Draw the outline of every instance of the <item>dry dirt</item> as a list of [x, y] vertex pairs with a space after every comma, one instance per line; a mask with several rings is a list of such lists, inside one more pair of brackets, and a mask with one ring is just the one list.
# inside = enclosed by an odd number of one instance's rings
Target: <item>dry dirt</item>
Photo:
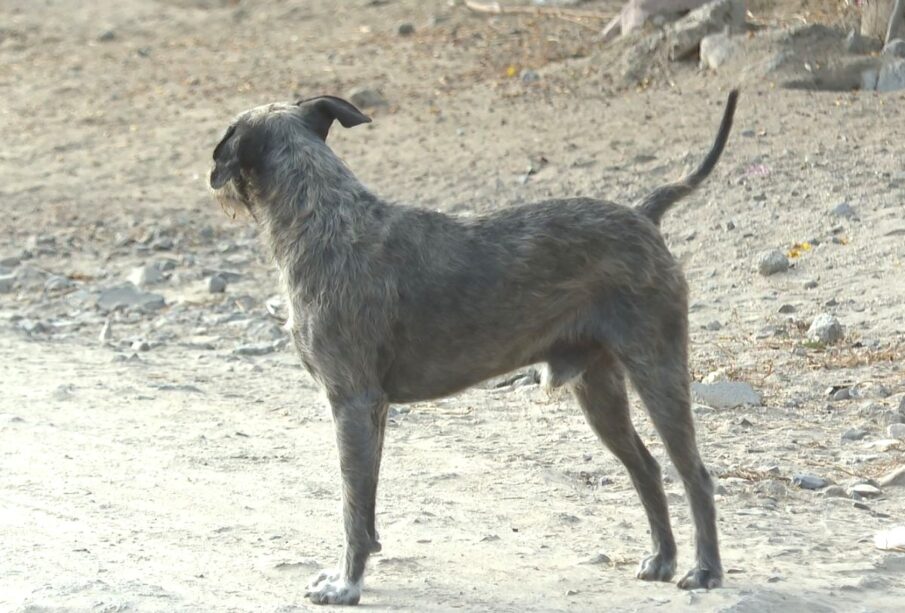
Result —
[[[386, 198], [468, 216], [548, 196], [591, 195], [626, 203], [691, 166], [709, 145], [733, 75], [701, 73], [693, 63], [677, 64], [647, 87], [623, 87], [610, 71], [620, 57], [595, 39], [601, 20], [526, 15], [488, 18], [443, 1], [199, 0], [4, 0], [0, 8], [0, 259], [7, 286], [0, 299], [0, 611], [296, 611], [310, 608], [303, 596], [307, 576], [339, 556], [341, 535], [333, 430], [314, 385], [298, 365], [267, 305], [277, 291], [276, 276], [248, 221], [228, 219], [210, 199], [206, 181], [211, 150], [234, 113], [263, 102], [369, 86], [379, 88], [389, 101], [366, 127], [333, 133], [330, 143], [364, 182]], [[843, 488], [905, 465], [905, 443], [889, 438], [887, 426], [904, 420], [905, 178], [900, 155], [905, 135], [904, 94], [792, 92], [765, 79], [746, 84], [727, 151], [708, 184], [669, 214], [662, 226], [692, 288], [692, 374], [698, 381], [712, 373], [750, 384], [763, 395], [762, 406], [727, 409], [695, 406], [701, 450], [720, 485], [718, 505], [726, 588], [694, 594], [632, 578], [648, 544], [647, 523], [623, 468], [598, 443], [569, 398], [532, 385], [477, 388], [454, 398], [393, 408], [378, 504], [383, 553], [373, 558], [361, 606], [378, 611], [894, 611], [905, 603], [905, 554], [875, 550], [872, 535], [905, 522], [905, 488], [885, 485], [878, 497], [854, 501]], [[148, 262], [162, 265], [166, 279], [147, 289], [165, 299], [163, 309], [104, 313], [96, 298]], [[664, 467], [683, 573], [692, 563], [691, 528], [683, 490], [642, 410], [634, 399], [638, 429]], [[787, 14], [768, 14], [772, 3], [757, 2], [763, 24], [835, 14], [836, 2], [795, 2]], [[822, 311], [840, 318], [847, 335], [830, 348], [806, 340], [807, 324]], [[768, 248], [794, 253], [790, 270], [766, 278], [756, 272], [757, 256]], [[811, 473], [841, 484], [838, 497], [792, 485], [796, 473]], [[208, 293], [209, 270], [234, 271], [225, 294]], [[580, 8], [613, 15], [619, 2], [587, 2]], [[854, 218], [829, 213], [842, 201], [852, 205]], [[827, 389], [850, 388], [849, 399], [832, 399]], [[396, 34], [401, 22], [415, 24], [411, 37]], [[859, 441], [841, 438], [850, 429], [863, 429]], [[537, 70], [537, 81], [520, 79], [522, 69]], [[109, 317], [109, 340], [97, 340]]]

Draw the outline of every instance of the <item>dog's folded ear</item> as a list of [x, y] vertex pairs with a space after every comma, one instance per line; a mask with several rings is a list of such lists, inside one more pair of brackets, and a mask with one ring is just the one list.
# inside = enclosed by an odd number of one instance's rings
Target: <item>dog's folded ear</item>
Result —
[[320, 96], [313, 98], [301, 100], [297, 103], [303, 115], [303, 119], [310, 129], [316, 133], [321, 139], [326, 140], [330, 128], [334, 120], [339, 121], [343, 127], [350, 128], [365, 123], [371, 122], [370, 118], [348, 101], [334, 96]]
[[259, 126], [240, 125], [234, 124], [229, 127], [221, 140], [215, 148], [213, 153], [214, 167], [210, 175], [210, 184], [213, 189], [219, 189], [238, 175], [241, 170], [254, 170], [260, 163], [265, 151], [266, 140], [261, 132], [263, 128]]

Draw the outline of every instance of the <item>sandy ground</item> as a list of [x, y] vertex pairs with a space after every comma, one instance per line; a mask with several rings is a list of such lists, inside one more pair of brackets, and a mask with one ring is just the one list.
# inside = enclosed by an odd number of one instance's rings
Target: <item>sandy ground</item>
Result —
[[[669, 76], [641, 88], [620, 86], [608, 70], [620, 58], [594, 39], [595, 21], [525, 16], [487, 19], [443, 2], [128, 0], [112, 3], [5, 0], [0, 8], [0, 213], [0, 274], [11, 279], [0, 301], [0, 611], [296, 611], [310, 608], [302, 594], [309, 575], [339, 556], [341, 536], [333, 430], [313, 383], [300, 368], [267, 304], [277, 291], [276, 276], [248, 221], [227, 219], [210, 198], [205, 182], [212, 148], [234, 113], [263, 102], [369, 86], [381, 89], [389, 105], [371, 111], [374, 124], [332, 134], [331, 144], [365, 183], [387, 198], [467, 216], [548, 196], [591, 195], [626, 202], [686, 170], [709, 145], [733, 75], [702, 73], [691, 63], [673, 65]], [[905, 421], [905, 268], [905, 178], [900, 153], [905, 134], [903, 94], [785, 91], [766, 79], [746, 83], [729, 147], [708, 185], [669, 214], [662, 225], [671, 248], [684, 265], [692, 293], [692, 376], [746, 381], [762, 395], [762, 405], [729, 409], [695, 406], [701, 450], [717, 481], [726, 588], [694, 594], [632, 578], [648, 546], [647, 522], [623, 468], [599, 445], [569, 397], [533, 386], [482, 386], [454, 398], [393, 408], [378, 503], [383, 552], [372, 559], [362, 606], [379, 611], [894, 611], [905, 602], [905, 554], [876, 550], [872, 535], [905, 522], [905, 487], [883, 486], [878, 497], [854, 501], [846, 489], [905, 465], [905, 443], [888, 434], [889, 425]], [[685, 494], [635, 399], [637, 429], [662, 464], [680, 551], [679, 572], [692, 565], [691, 530]], [[163, 309], [106, 311], [97, 298], [147, 263], [160, 265], [164, 278], [145, 290], [164, 297]], [[805, 333], [813, 317], [826, 311], [845, 325], [844, 341], [829, 347], [807, 341]], [[759, 276], [756, 261], [765, 249], [788, 251], [806, 240], [786, 273]], [[792, 485], [799, 472], [838, 483], [834, 495]], [[207, 291], [211, 270], [232, 271], [225, 294]], [[582, 8], [613, 13], [618, 2], [588, 2]], [[843, 201], [856, 211], [852, 218], [829, 212]], [[401, 22], [415, 24], [413, 36], [397, 35]], [[522, 69], [537, 70], [536, 82], [519, 78]], [[827, 390], [836, 386], [850, 397], [834, 400]], [[97, 340], [106, 320], [111, 323], [107, 342]]]

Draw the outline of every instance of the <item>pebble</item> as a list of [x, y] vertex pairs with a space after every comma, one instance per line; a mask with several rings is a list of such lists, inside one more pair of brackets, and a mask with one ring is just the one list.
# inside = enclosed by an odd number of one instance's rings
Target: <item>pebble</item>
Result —
[[707, 68], [715, 70], [728, 61], [736, 52], [737, 46], [734, 40], [726, 33], [718, 32], [701, 38], [699, 50], [700, 64], [701, 68]]
[[99, 342], [103, 344], [111, 341], [113, 336], [112, 331], [112, 320], [108, 317], [105, 322], [98, 337]]
[[831, 395], [832, 400], [837, 401], [847, 400], [851, 398], [850, 388], [842, 388], [833, 392]]
[[833, 216], [848, 219], [857, 219], [858, 217], [854, 208], [848, 202], [842, 202], [833, 207], [830, 212]]
[[894, 438], [898, 439], [905, 440], [905, 424], [901, 423], [895, 423], [888, 426], [887, 427], [886, 433], [889, 438]]
[[133, 284], [127, 282], [101, 291], [96, 300], [96, 306], [103, 311], [112, 311], [118, 309], [134, 309], [146, 312], [158, 310], [166, 306], [163, 296], [157, 294], [139, 291]]
[[892, 39], [883, 47], [883, 53], [894, 57], [905, 58], [905, 40], [899, 39]]
[[580, 564], [585, 565], [589, 565], [610, 564], [612, 561], [610, 557], [602, 553], [598, 553], [590, 558], [580, 563]]
[[845, 431], [841, 436], [842, 440], [857, 441], [863, 439], [868, 433], [867, 431], [859, 428], [852, 428]]
[[803, 489], [814, 490], [819, 490], [832, 484], [830, 480], [811, 474], [800, 473], [793, 475], [792, 480], [791, 479], [792, 484]]
[[697, 402], [719, 409], [729, 409], [747, 405], [759, 406], [761, 402], [761, 396], [751, 385], [741, 382], [722, 381], [709, 384], [693, 382], [691, 388], [693, 396]]
[[21, 258], [14, 256], [7, 256], [0, 259], [0, 266], [7, 268], [13, 269], [19, 266], [21, 262]]
[[865, 483], [854, 484], [850, 489], [849, 493], [852, 497], [871, 498], [876, 498], [882, 495], [882, 490], [872, 485]]
[[409, 36], [415, 33], [415, 26], [411, 23], [405, 22], [398, 25], [397, 32], [399, 36]]
[[772, 250], [762, 253], [759, 257], [757, 267], [759, 273], [764, 276], [768, 276], [788, 270], [789, 266], [789, 260], [783, 253], [778, 250]]
[[782, 314], [788, 314], [795, 313], [797, 310], [795, 306], [791, 304], [784, 304], [779, 307], [778, 312]]
[[830, 485], [823, 490], [822, 494], [827, 497], [844, 498], [848, 497], [848, 493], [846, 491], [842, 486], [836, 485]]
[[208, 268], [202, 268], [202, 276], [216, 275], [220, 276], [228, 283], [236, 283], [242, 279], [242, 274], [233, 270], [218, 269]]
[[150, 263], [132, 269], [132, 270], [126, 279], [137, 287], [145, 287], [151, 285], [157, 284], [164, 280], [161, 267], [155, 263]]
[[815, 280], [807, 280], [803, 285], [804, 289], [813, 289], [817, 287], [819, 283]]
[[713, 320], [706, 324], [705, 328], [710, 331], [718, 331], [722, 329], [722, 325], [718, 320]]
[[833, 316], [827, 313], [823, 313], [814, 318], [807, 332], [807, 336], [810, 340], [828, 345], [833, 344], [841, 340], [844, 336], [844, 329], [840, 322]]
[[880, 487], [905, 487], [905, 466], [901, 466], [883, 475], [878, 481]]
[[364, 87], [356, 87], [349, 91], [346, 96], [351, 103], [360, 108], [370, 108], [387, 106], [387, 101], [383, 94], [374, 88]]
[[227, 285], [226, 281], [223, 277], [218, 274], [213, 274], [208, 280], [208, 291], [211, 293], [224, 293], [226, 289]]
[[147, 341], [143, 340], [137, 340], [131, 343], [131, 350], [138, 352], [145, 352], [150, 350], [151, 346]]
[[15, 283], [15, 276], [11, 274], [0, 276], [0, 293], [8, 293], [13, 291]]
[[115, 40], [116, 34], [114, 30], [110, 29], [104, 31], [98, 35], [96, 40], [99, 42], [109, 42]]
[[540, 75], [536, 71], [529, 69], [522, 69], [519, 75], [520, 80], [525, 83], [532, 83], [536, 82], [540, 80]]
[[241, 356], [259, 356], [272, 353], [277, 350], [278, 346], [276, 343], [270, 342], [266, 343], [259, 343], [243, 345], [237, 347], [233, 350], [233, 354]]

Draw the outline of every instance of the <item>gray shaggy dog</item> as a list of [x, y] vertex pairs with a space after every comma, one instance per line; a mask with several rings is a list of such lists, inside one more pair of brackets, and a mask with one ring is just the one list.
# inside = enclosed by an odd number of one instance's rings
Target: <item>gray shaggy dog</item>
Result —
[[315, 576], [305, 594], [316, 604], [358, 604], [367, 557], [381, 548], [375, 526], [375, 502], [388, 405], [448, 396], [482, 381], [531, 364], [543, 363], [548, 386], [568, 385], [600, 440], [624, 463], [648, 516], [652, 541], [651, 554], [642, 560], [636, 576], [645, 580], [670, 581], [676, 571], [676, 549], [658, 465], [637, 434], [630, 419], [626, 376], [636, 388], [686, 488], [695, 526], [696, 564], [677, 584], [683, 589], [719, 587], [723, 576], [718, 546], [712, 480], [697, 450], [689, 397], [687, 289], [683, 275], [658, 230], [660, 218], [675, 202], [691, 193], [712, 171], [728, 139], [738, 94], [732, 91], [715, 142], [700, 166], [684, 179], [656, 188], [633, 208], [591, 198], [556, 199], [506, 209], [475, 219], [460, 219], [437, 212], [387, 203], [364, 187], [325, 143], [333, 120], [348, 128], [371, 121], [349, 102], [328, 96], [256, 107], [238, 116], [214, 150], [210, 183], [219, 202], [228, 210], [248, 212], [262, 229], [280, 271], [291, 312], [288, 328], [304, 367], [322, 387], [332, 411], [341, 465], [345, 550], [337, 568]]

